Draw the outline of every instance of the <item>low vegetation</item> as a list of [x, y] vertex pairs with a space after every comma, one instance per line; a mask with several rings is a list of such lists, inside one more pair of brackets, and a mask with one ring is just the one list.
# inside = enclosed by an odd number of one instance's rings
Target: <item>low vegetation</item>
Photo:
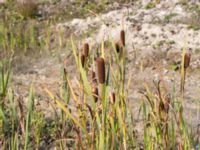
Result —
[[118, 43], [110, 42], [110, 46], [109, 51], [105, 51], [105, 46], [103, 42], [99, 51], [95, 52], [91, 50], [88, 43], [84, 44], [83, 49], [79, 52], [71, 38], [72, 50], [77, 69], [76, 72], [78, 80], [74, 86], [73, 81], [65, 65], [63, 69], [63, 82], [62, 89], [59, 95], [55, 95], [47, 88], [45, 88], [46, 93], [51, 99], [51, 104], [55, 111], [55, 120], [47, 120], [43, 112], [37, 111], [35, 103], [35, 93], [33, 84], [30, 87], [29, 95], [26, 106], [22, 101], [24, 100], [15, 98], [14, 89], [9, 86], [11, 73], [10, 62], [1, 62], [0, 89], [1, 95], [0, 100], [1, 104], [0, 111], [0, 121], [1, 129], [0, 133], [2, 149], [38, 149], [42, 147], [42, 142], [61, 149], [71, 148], [76, 149], [169, 149], [190, 149], [198, 147], [198, 139], [193, 138], [195, 133], [186, 123], [183, 115], [184, 89], [187, 69], [190, 63], [190, 53], [183, 51], [181, 74], [181, 97], [175, 95], [176, 92], [172, 93], [168, 93], [162, 84], [165, 81], [154, 81], [155, 89], [145, 84], [145, 90], [141, 91], [143, 97], [141, 107], [143, 117], [143, 139], [142, 146], [135, 134], [133, 117], [129, 105], [129, 101], [127, 98], [129, 94], [129, 87], [131, 83], [131, 77], [126, 76], [126, 65], [127, 55], [125, 41], [125, 33], [122, 29]]
[[[9, 149], [13, 150], [22, 149], [49, 149], [53, 147], [57, 149], [95, 149], [99, 150], [108, 149], [114, 150], [120, 149], [127, 150], [131, 149], [160, 150], [167, 150], [174, 149], [181, 150], [200, 149], [200, 143], [197, 131], [192, 129], [188, 124], [184, 115], [184, 109], [185, 89], [188, 69], [190, 65], [191, 54], [187, 51], [183, 49], [180, 71], [180, 77], [181, 83], [180, 89], [176, 89], [174, 84], [173, 93], [166, 90], [164, 80], [153, 81], [154, 88], [145, 82], [144, 89], [140, 91], [141, 97], [141, 104], [138, 112], [142, 121], [141, 127], [143, 132], [140, 137], [137, 136], [135, 128], [136, 123], [130, 107], [130, 85], [133, 84], [132, 77], [127, 75], [127, 60], [129, 56], [127, 52], [125, 35], [125, 31], [122, 29], [119, 35], [119, 41], [115, 43], [114, 41], [103, 41], [97, 50], [93, 50], [90, 46], [90, 43], [85, 43], [82, 49], [78, 48], [72, 36], [70, 40], [73, 58], [76, 68], [73, 75], [68, 71], [67, 64], [63, 64], [62, 73], [62, 84], [57, 95], [47, 87], [44, 87], [44, 92], [48, 98], [48, 102], [52, 109], [54, 116], [47, 118], [45, 113], [39, 109], [36, 103], [38, 89], [32, 84], [29, 89], [29, 94], [27, 98], [17, 95], [11, 81], [13, 59], [15, 54], [20, 52], [24, 55], [34, 50], [38, 53], [45, 49], [49, 50], [51, 39], [51, 31], [47, 29], [45, 38], [39, 40], [40, 31], [35, 20], [37, 5], [33, 2], [28, 4], [21, 4], [19, 13], [7, 11], [3, 13], [2, 21], [0, 24], [0, 46], [1, 52], [0, 56], [4, 54], [6, 57], [0, 61], [0, 149], [5, 150]], [[168, 22], [174, 15], [171, 14], [165, 18]], [[149, 4], [147, 10], [156, 6], [153, 4]], [[46, 24], [48, 28], [52, 22], [48, 20]], [[60, 39], [59, 43], [61, 48], [64, 40]], [[94, 7], [93, 4], [86, 6]]]

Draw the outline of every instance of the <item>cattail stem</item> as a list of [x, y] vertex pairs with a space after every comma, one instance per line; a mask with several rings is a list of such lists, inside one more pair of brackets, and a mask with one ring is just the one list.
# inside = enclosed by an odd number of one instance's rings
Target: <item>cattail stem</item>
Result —
[[[100, 84], [101, 93], [101, 97], [102, 111], [102, 115], [101, 113], [102, 117], [102, 125], [101, 129], [102, 139], [103, 141], [101, 142], [105, 143], [103, 145], [107, 142], [104, 141], [106, 141], [105, 136], [106, 132], [105, 134], [106, 128], [105, 130], [106, 126], [106, 117], [107, 113], [106, 115], [107, 107], [107, 101], [105, 97], [105, 91], [106, 85], [104, 84]], [[102, 148], [105, 149], [105, 147]]]

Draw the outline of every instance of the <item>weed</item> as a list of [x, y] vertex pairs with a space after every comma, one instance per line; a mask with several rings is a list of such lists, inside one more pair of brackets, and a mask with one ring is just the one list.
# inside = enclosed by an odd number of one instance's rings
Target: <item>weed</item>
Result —
[[151, 9], [155, 7], [156, 7], [156, 3], [154, 2], [150, 2], [144, 7], [147, 9]]
[[189, 23], [188, 27], [189, 29], [198, 30], [200, 29], [200, 5], [199, 4], [195, 4], [195, 5], [188, 6], [188, 10], [190, 10], [192, 14], [192, 17]]
[[171, 13], [167, 15], [164, 17], [165, 22], [168, 22], [166, 23], [170, 22], [170, 20], [174, 17], [178, 15], [175, 13]]
[[[37, 110], [35, 102], [37, 99], [35, 93], [37, 93], [37, 86], [35, 89], [31, 86], [29, 92], [28, 102], [24, 103], [24, 98], [16, 97], [15, 90], [9, 86], [11, 72], [10, 61], [6, 62], [2, 61], [0, 67], [0, 139], [1, 149], [42, 149], [41, 143], [45, 142], [45, 146], [52, 145], [57, 149], [125, 149], [138, 149], [140, 145], [134, 132], [134, 123], [129, 105], [128, 96], [131, 83], [131, 76], [127, 78], [126, 62], [127, 58], [126, 51], [126, 35], [123, 29], [119, 34], [119, 42], [115, 43], [103, 41], [97, 52], [90, 48], [89, 43], [85, 43], [79, 52], [72, 38], [71, 39], [72, 51], [76, 65], [75, 74], [71, 80], [70, 72], [67, 72], [67, 65], [63, 68], [62, 75], [62, 84], [60, 89], [60, 93], [53, 94], [47, 87], [44, 87], [51, 100], [48, 101], [49, 106], [53, 108], [54, 118], [49, 119], [45, 118], [45, 114]], [[183, 112], [183, 105], [185, 90], [184, 90], [186, 74], [190, 64], [191, 55], [183, 50], [181, 69], [181, 97], [176, 95], [175, 87], [173, 93], [170, 93], [165, 87], [164, 81], [154, 82], [154, 87], [150, 87], [149, 84], [145, 85], [145, 90], [141, 92], [144, 96], [141, 107], [143, 108], [144, 122], [144, 128], [143, 145], [144, 149], [192, 149], [197, 145], [193, 144], [198, 140], [193, 140], [191, 130], [185, 122]], [[5, 22], [1, 23], [0, 33], [5, 37], [0, 39], [1, 45], [5, 49], [16, 53], [16, 50], [21, 48], [25, 51], [35, 47], [37, 40], [33, 22], [30, 28], [25, 28], [24, 33], [10, 25], [12, 21], [16, 26], [23, 22], [26, 27], [25, 18], [21, 18], [20, 22], [14, 17], [20, 17], [20, 15], [10, 18], [11, 14], [4, 14]], [[43, 43], [49, 50], [51, 31], [47, 30], [47, 37]], [[61, 49], [63, 45], [62, 31], [59, 34], [59, 45]], [[162, 46], [163, 42], [159, 42], [158, 46]], [[168, 44], [174, 44], [170, 40]], [[27, 15], [27, 19], [31, 15]], [[152, 9], [152, 6], [147, 7]]]

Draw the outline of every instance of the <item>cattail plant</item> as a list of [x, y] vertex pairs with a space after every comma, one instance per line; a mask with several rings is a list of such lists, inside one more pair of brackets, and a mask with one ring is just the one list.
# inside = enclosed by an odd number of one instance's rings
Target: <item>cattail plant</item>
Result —
[[[145, 120], [147, 124], [144, 130], [145, 130], [146, 134], [148, 134], [144, 136], [152, 137], [148, 139], [147, 139], [145, 147], [145, 149], [152, 149], [148, 146], [151, 146], [155, 147], [155, 145], [158, 145], [158, 147], [162, 147], [165, 149], [169, 149], [169, 111], [170, 101], [170, 97], [163, 88], [163, 91], [161, 85], [161, 83], [160, 79], [158, 83], [154, 82], [156, 89], [156, 93], [151, 92], [149, 88], [150, 87], [146, 87], [146, 93], [143, 93], [148, 103], [147, 102], [149, 108], [148, 113], [145, 112]], [[148, 145], [148, 143], [151, 143], [153, 138], [155, 140], [152, 144]], [[144, 106], [144, 111], [146, 108], [146, 106]]]
[[[187, 69], [189, 67], [190, 63], [191, 55], [190, 53], [185, 51], [184, 49], [182, 55], [181, 71], [181, 99], [179, 108], [178, 113], [178, 133], [180, 137], [181, 138], [185, 138], [184, 135], [185, 137], [184, 133], [185, 135], [184, 131], [185, 132], [183, 116], [183, 109], [184, 93], [185, 81]], [[179, 147], [179, 149], [183, 149], [184, 145], [182, 142], [183, 141], [179, 141], [178, 143]]]
[[98, 78], [100, 84], [104, 84], [105, 82], [105, 63], [103, 58], [97, 58], [97, 64]]
[[184, 92], [185, 80], [187, 69], [188, 68], [190, 64], [191, 54], [188, 52], [183, 51], [185, 52], [183, 52], [182, 61], [181, 76], [181, 90], [182, 96]]
[[89, 56], [89, 44], [87, 43], [85, 43], [83, 47], [83, 52], [86, 58]]

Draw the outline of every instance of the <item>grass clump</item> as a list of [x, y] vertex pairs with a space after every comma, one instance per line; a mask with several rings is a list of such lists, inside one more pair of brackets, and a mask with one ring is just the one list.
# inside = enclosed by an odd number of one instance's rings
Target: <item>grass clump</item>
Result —
[[[76, 107], [74, 111], [77, 113], [70, 113], [69, 107], [65, 106], [65, 102], [61, 99], [52, 96], [51, 92], [47, 90], [47, 92], [55, 101], [61, 109], [65, 112], [67, 119], [72, 120], [73, 124], [76, 128], [74, 131], [77, 136], [78, 137], [74, 139], [76, 144], [71, 147], [79, 147], [82, 149], [90, 148], [88, 149], [128, 149], [136, 147], [135, 137], [133, 133], [133, 124], [131, 123], [127, 126], [125, 122], [132, 122], [128, 108], [127, 104], [126, 95], [124, 88], [126, 87], [125, 76], [125, 63], [126, 59], [125, 53], [122, 54], [120, 60], [114, 48], [113, 51], [114, 57], [112, 61], [107, 58], [112, 59], [110, 53], [104, 51], [103, 44], [100, 54], [96, 56], [92, 56], [91, 50], [85, 62], [83, 68], [82, 57], [78, 56], [87, 56], [85, 55], [78, 54], [74, 45], [72, 41], [73, 52], [76, 63], [78, 74], [80, 74], [79, 87], [78, 89], [72, 86], [68, 73], [65, 74], [66, 78], [72, 97], [73, 102]], [[125, 33], [126, 32], [122, 31], [121, 38], [123, 45], [125, 42]], [[88, 50], [89, 45], [84, 45], [84, 52]], [[118, 63], [116, 62], [119, 61], [118, 67], [113, 69], [114, 63]], [[90, 71], [92, 76], [90, 81], [88, 78]], [[96, 68], [97, 72], [93, 71], [92, 66]], [[96, 72], [97, 73], [98, 81], [96, 78]], [[78, 92], [78, 96], [74, 94]], [[124, 52], [126, 47], [123, 47]]]
[[18, 13], [16, 12], [14, 8], [9, 6], [7, 3], [8, 7], [1, 10], [2, 16], [0, 19], [1, 23], [0, 24], [0, 49], [1, 53], [5, 53], [6, 57], [10, 56], [14, 54], [26, 54], [30, 52], [34, 52], [30, 50], [36, 49], [40, 49], [39, 44], [40, 46], [40, 42], [38, 39], [39, 33], [39, 29], [36, 21], [34, 20], [27, 20], [22, 16]]
[[189, 23], [187, 24], [189, 24], [188, 27], [189, 29], [198, 30], [200, 29], [200, 5], [199, 4], [196, 4], [187, 6], [187, 8], [192, 14], [192, 16]]
[[17, 7], [17, 9], [20, 15], [21, 15], [25, 18], [32, 18], [36, 16], [37, 14], [38, 7], [38, 3], [36, 1], [32, 0], [24, 0], [26, 1], [18, 2]]
[[178, 15], [179, 14], [173, 13], [171, 13], [167, 15], [164, 17], [165, 22], [169, 23], [172, 18]]
[[149, 2], [145, 7], [145, 9], [151, 9], [155, 7], [156, 7], [156, 3], [154, 2]]

